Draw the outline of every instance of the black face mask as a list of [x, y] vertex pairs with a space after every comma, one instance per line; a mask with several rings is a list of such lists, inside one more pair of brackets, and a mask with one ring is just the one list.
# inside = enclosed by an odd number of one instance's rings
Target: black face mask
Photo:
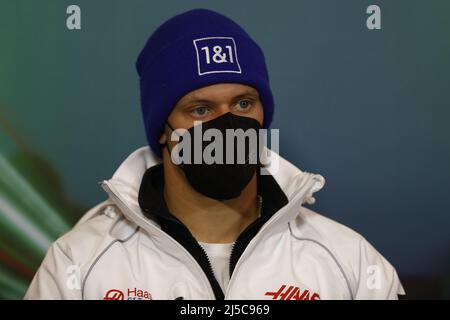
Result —
[[[203, 156], [205, 150], [209, 145], [215, 142], [213, 137], [210, 141], [203, 141], [203, 139], [194, 136], [197, 126], [192, 127], [184, 134], [180, 136], [182, 140], [185, 134], [190, 134], [191, 139], [189, 162], [179, 164], [191, 186], [198, 192], [208, 197], [218, 200], [226, 200], [238, 197], [242, 191], [248, 184], [256, 171], [260, 167], [259, 150], [259, 130], [261, 126], [258, 121], [252, 118], [235, 115], [231, 113], [228, 113], [209, 121], [202, 123], [202, 134], [209, 129], [215, 129], [219, 131], [222, 137], [223, 145], [222, 151], [223, 161], [219, 163], [206, 164], [202, 156], [201, 163], [194, 163], [194, 139], [201, 139], [200, 148]], [[254, 139], [246, 138], [241, 140], [241, 147], [245, 144], [245, 148], [238, 148], [239, 143], [236, 137], [227, 136], [226, 129], [241, 129], [245, 132], [249, 129], [254, 129], [257, 135], [252, 135]], [[227, 144], [231, 143], [230, 139], [234, 139], [233, 158], [226, 148]], [[174, 130], [169, 123], [167, 123], [170, 128]], [[166, 146], [170, 154], [169, 148], [166, 142]], [[180, 156], [182, 157], [182, 150], [180, 150]], [[212, 150], [210, 145], [209, 151]], [[210, 153], [215, 155], [215, 152]]]

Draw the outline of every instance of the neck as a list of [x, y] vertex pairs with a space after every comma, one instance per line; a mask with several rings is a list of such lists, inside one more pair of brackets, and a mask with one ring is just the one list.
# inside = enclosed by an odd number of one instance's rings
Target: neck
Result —
[[169, 161], [164, 160], [164, 177], [165, 181], [164, 194], [165, 200], [171, 213], [184, 223], [197, 241], [208, 243], [230, 243], [235, 242], [237, 238], [244, 229], [258, 217], [257, 181], [256, 172], [249, 183], [244, 189], [239, 197], [233, 199], [222, 201], [217, 200], [206, 197], [196, 191], [191, 187], [181, 170]]

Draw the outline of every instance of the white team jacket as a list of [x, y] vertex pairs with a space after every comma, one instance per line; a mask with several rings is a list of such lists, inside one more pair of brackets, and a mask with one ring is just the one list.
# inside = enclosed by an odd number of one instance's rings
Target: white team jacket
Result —
[[[132, 153], [121, 165], [110, 180], [102, 181], [102, 186], [108, 194], [109, 198], [88, 211], [72, 230], [57, 240], [48, 251], [26, 294], [24, 299], [215, 299], [212, 288], [200, 266], [187, 250], [161, 229], [156, 222], [144, 216], [139, 206], [137, 197], [141, 180], [145, 170], [159, 162], [147, 146]], [[284, 159], [272, 153], [280, 161], [278, 170], [272, 165], [268, 168], [290, 202], [273, 215], [262, 227], [248, 245], [236, 265], [225, 294], [225, 299], [266, 299], [289, 300], [339, 299], [397, 299], [397, 294], [405, 294], [395, 269], [358, 233], [301, 205], [314, 202], [313, 194], [324, 186], [324, 178], [320, 175], [303, 172]]]

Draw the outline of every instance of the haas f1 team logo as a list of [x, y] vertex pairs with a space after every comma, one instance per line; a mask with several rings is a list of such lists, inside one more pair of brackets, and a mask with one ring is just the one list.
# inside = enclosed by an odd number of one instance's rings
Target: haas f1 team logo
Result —
[[104, 298], [102, 299], [107, 300], [124, 300], [124, 295], [122, 291], [116, 289], [112, 289], [107, 291]]
[[320, 295], [307, 289], [302, 290], [300, 287], [282, 285], [277, 292], [266, 292], [265, 295], [268, 296], [272, 296], [272, 300], [320, 300]]
[[121, 291], [117, 289], [111, 289], [107, 291], [103, 299], [104, 300], [152, 300], [152, 295], [148, 291], [142, 290], [135, 288], [132, 289], [128, 288], [127, 291], [127, 297], [125, 298], [124, 292]]

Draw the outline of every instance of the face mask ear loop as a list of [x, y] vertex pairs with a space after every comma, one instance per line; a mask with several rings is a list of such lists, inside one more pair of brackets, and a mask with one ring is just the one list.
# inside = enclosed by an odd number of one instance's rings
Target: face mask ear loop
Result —
[[[168, 138], [165, 144], [165, 146], [169, 154], [169, 156], [171, 152], [168, 145]], [[166, 121], [167, 126], [172, 130], [173, 133], [175, 131], [168, 121]]]
[[166, 122], [167, 126], [173, 131], [175, 131], [175, 130], [170, 124], [167, 120]]
[[[169, 148], [168, 143], [169, 139], [168, 138], [165, 144], [166, 149], [168, 150], [169, 154], [169, 156], [171, 152]], [[167, 120], [166, 122], [167, 126], [173, 131], [171, 132], [175, 132], [175, 130], [170, 124]], [[176, 133], [179, 137], [183, 137], [177, 133]]]

